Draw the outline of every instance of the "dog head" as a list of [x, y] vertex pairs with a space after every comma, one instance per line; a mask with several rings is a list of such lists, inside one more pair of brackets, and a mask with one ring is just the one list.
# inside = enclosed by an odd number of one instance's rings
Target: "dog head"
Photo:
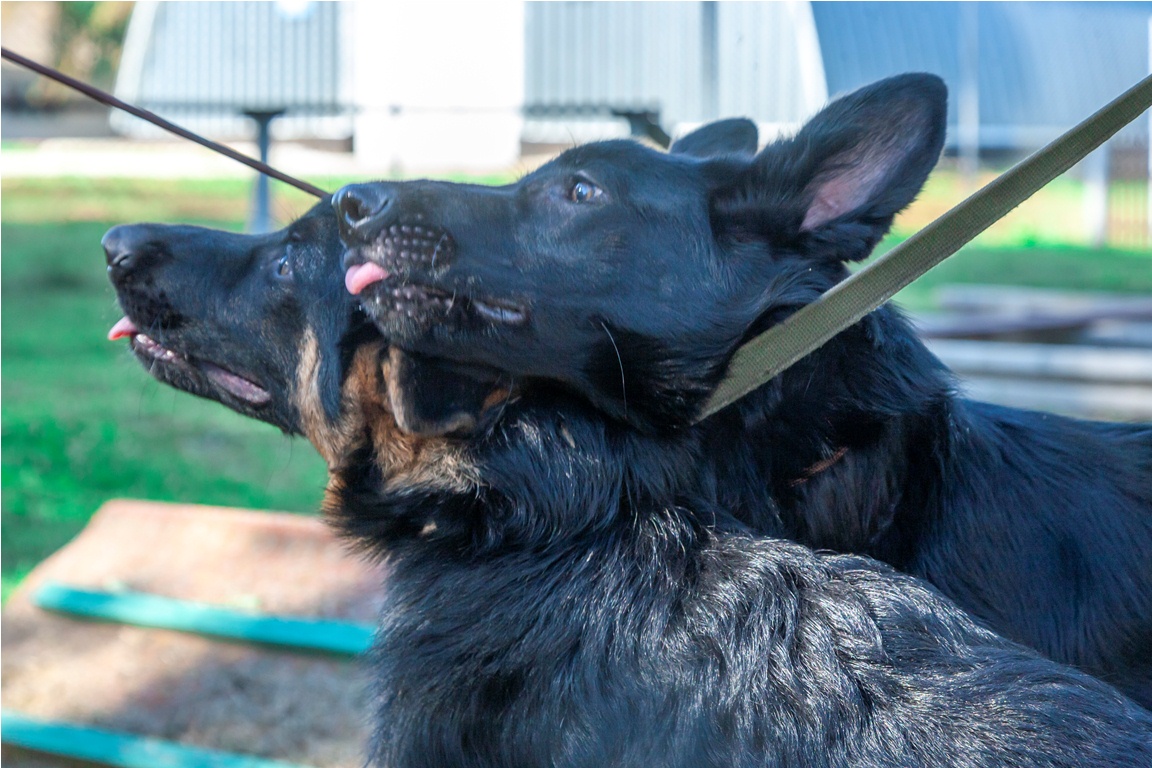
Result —
[[154, 377], [179, 389], [217, 401], [241, 413], [270, 423], [289, 433], [307, 435], [331, 465], [340, 463], [366, 428], [365, 402], [387, 412], [391, 431], [401, 435], [439, 435], [473, 430], [491, 406], [507, 401], [512, 385], [502, 374], [448, 361], [433, 360], [388, 349], [386, 342], [345, 289], [341, 261], [343, 252], [331, 203], [326, 199], [285, 229], [266, 235], [244, 235], [200, 227], [141, 224], [114, 227], [103, 238], [109, 273], [125, 316], [110, 330], [110, 339], [129, 338], [132, 352]]
[[911, 201], [939, 156], [944, 134], [946, 89], [933, 75], [907, 75], [880, 82], [830, 104], [792, 138], [773, 143], [753, 157], [742, 122], [705, 128], [662, 153], [625, 140], [576, 147], [510, 186], [486, 187], [426, 181], [348, 186], [335, 195], [342, 237], [348, 246], [347, 283], [379, 327], [398, 347], [435, 358], [494, 367], [520, 378], [560, 382], [608, 414], [646, 432], [686, 425], [721, 378], [732, 352], [745, 338], [784, 317], [846, 275], [845, 262], [865, 258], [890, 226], [895, 214]]

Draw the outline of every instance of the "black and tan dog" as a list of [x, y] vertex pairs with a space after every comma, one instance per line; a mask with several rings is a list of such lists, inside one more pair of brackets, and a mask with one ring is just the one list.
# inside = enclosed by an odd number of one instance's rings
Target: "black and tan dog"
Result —
[[511, 395], [502, 375], [477, 367], [423, 359], [394, 349], [386, 365], [380, 366], [380, 357], [389, 358], [382, 339], [344, 287], [341, 264], [342, 250], [330, 201], [325, 199], [286, 229], [266, 235], [245, 235], [201, 227], [146, 224], [117, 226], [103, 240], [109, 273], [125, 316], [109, 331], [109, 339], [127, 338], [135, 355], [157, 379], [190, 393], [215, 400], [243, 414], [268, 422], [291, 434], [329, 437], [315, 442], [327, 461], [343, 458], [342, 442], [330, 429], [349, 410], [341, 390], [370, 368], [380, 382], [395, 422], [408, 433], [441, 434], [476, 429], [476, 416]]
[[[534, 331], [540, 306], [494, 290], [490, 275], [451, 281], [475, 257], [524, 269], [516, 249], [473, 250], [466, 228], [452, 219], [478, 189], [436, 185], [437, 193], [462, 197], [415, 214], [400, 203], [386, 212], [354, 190], [340, 198], [356, 250], [346, 284], [363, 295], [372, 320], [409, 352], [390, 350], [343, 289], [331, 216], [320, 207], [284, 232], [259, 238], [149, 225], [111, 231], [106, 240], [110, 268], [128, 318], [117, 325], [156, 376], [310, 438], [330, 463], [328, 509], [352, 536], [393, 561], [380, 644], [375, 654], [380, 711], [373, 757], [381, 765], [1132, 765], [1152, 760], [1152, 718], [1110, 688], [992, 635], [922, 583], [861, 557], [817, 555], [799, 545], [754, 536], [700, 472], [713, 461], [709, 432], [682, 427], [709, 383], [694, 380], [692, 364], [723, 368], [700, 357], [663, 366], [664, 378], [631, 369], [643, 359], [661, 367], [667, 347], [647, 347], [610, 317], [600, 318], [620, 381], [602, 371], [583, 383], [549, 372], [532, 354], [559, 355], [555, 368], [580, 371], [584, 350], [520, 342]], [[705, 162], [693, 156], [717, 134], [704, 131], [667, 156], [622, 143], [574, 150], [520, 183], [561, 212], [548, 233], [526, 233], [544, 248], [593, 230], [583, 209], [653, 188], [585, 176], [626, 160], [633, 172], [653, 169], [665, 189], [704, 189], [703, 175], [747, 172], [747, 152]], [[561, 285], [571, 292], [610, 289], [619, 257], [676, 221], [677, 212], [654, 205], [643, 210], [651, 230], [608, 233], [603, 260]], [[865, 114], [878, 101], [894, 125], [924, 125], [936, 94], [931, 83], [897, 81], [832, 108]], [[691, 350], [698, 312], [682, 304], [675, 313], [654, 309], [655, 323], [676, 319]], [[907, 139], [859, 150], [858, 158], [933, 151]], [[635, 276], [640, 289], [674, 291], [678, 278], [666, 269]], [[710, 217], [706, 207], [678, 212], [687, 222]], [[561, 290], [556, 305], [574, 309]]]

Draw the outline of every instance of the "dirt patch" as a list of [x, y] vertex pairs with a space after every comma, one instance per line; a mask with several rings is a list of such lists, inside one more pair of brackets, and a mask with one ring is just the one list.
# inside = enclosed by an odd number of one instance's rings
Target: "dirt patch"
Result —
[[[349, 552], [319, 520], [286, 514], [115, 500], [105, 505], [77, 538], [37, 567], [4, 608], [1, 632], [4, 707], [30, 716], [87, 725], [316, 766], [362, 766], [370, 709], [366, 671], [360, 661], [280, 651], [175, 632], [80, 620], [40, 610], [31, 599], [46, 580], [89, 589], [128, 589], [226, 607], [289, 616], [373, 623], [385, 574]], [[41, 766], [66, 764], [6, 747], [2, 758], [7, 766]]]

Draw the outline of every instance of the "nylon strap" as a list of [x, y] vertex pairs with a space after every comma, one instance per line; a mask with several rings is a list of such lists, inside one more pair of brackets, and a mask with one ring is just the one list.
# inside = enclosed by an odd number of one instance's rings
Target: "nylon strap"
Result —
[[764, 384], [893, 297], [891, 296], [952, 254], [1051, 181], [1074, 165], [1152, 106], [1152, 75], [1076, 126], [1024, 160], [887, 253], [824, 293], [820, 298], [740, 347], [731, 359], [726, 376], [703, 407], [696, 421], [706, 418]]

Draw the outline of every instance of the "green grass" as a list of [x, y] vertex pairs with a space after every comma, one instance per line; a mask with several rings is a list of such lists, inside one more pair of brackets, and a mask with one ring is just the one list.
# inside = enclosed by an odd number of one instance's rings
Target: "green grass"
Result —
[[[119, 316], [105, 273], [99, 239], [110, 225], [132, 221], [193, 222], [239, 230], [247, 208], [250, 184], [242, 180], [210, 181], [94, 180], [74, 179], [2, 181], [2, 277], [0, 295], [2, 375], [2, 577], [5, 597], [30, 568], [77, 533], [100, 504], [115, 496], [313, 512], [325, 483], [322, 464], [306, 441], [287, 439], [272, 428], [154, 382], [121, 344], [107, 343], [104, 333]], [[952, 282], [1001, 283], [1092, 290], [1152, 291], [1152, 256], [1148, 252], [1100, 251], [1049, 243], [1057, 237], [1036, 238], [1043, 211], [1034, 207], [1028, 217], [1011, 221], [936, 269], [900, 295], [901, 300], [917, 309], [930, 306], [933, 287]], [[948, 205], [947, 182], [934, 182], [896, 229], [904, 237]], [[314, 203], [308, 195], [275, 184], [274, 210], [284, 222]], [[1061, 216], [1069, 207], [1067, 189], [1056, 188], [1049, 203]], [[322, 187], [334, 190], [344, 179], [314, 179]], [[503, 176], [478, 181], [507, 182]]]
[[[1074, 246], [1038, 245], [1027, 247], [990, 247], [968, 246], [952, 256], [897, 294], [896, 301], [907, 309], [922, 311], [935, 308], [935, 290], [948, 284], [1004, 284], [1063, 290], [1106, 291], [1129, 293], [1152, 294], [1152, 252], [1105, 248], [1097, 250]], [[899, 238], [890, 238], [877, 249], [878, 254], [885, 252], [899, 242]]]
[[[203, 213], [227, 199], [228, 186], [198, 185], [168, 188], [168, 184], [94, 185], [87, 196], [83, 184], [5, 184], [0, 239], [3, 245], [0, 309], [3, 400], [0, 484], [2, 491], [0, 564], [5, 598], [30, 568], [76, 534], [101, 504], [114, 496], [312, 512], [317, 508], [325, 479], [322, 463], [306, 441], [288, 439], [275, 429], [154, 382], [121, 343], [108, 343], [104, 334], [120, 315], [105, 274], [99, 238], [111, 224], [145, 218], [166, 221], [185, 220], [164, 207], [167, 196], [179, 201], [167, 207], [198, 211], [193, 220], [236, 229], [239, 221], [206, 217]], [[230, 211], [243, 211], [246, 189], [237, 184], [239, 199]], [[118, 215], [105, 221], [82, 221], [106, 210]], [[42, 221], [45, 209], [56, 213], [58, 221]]]

